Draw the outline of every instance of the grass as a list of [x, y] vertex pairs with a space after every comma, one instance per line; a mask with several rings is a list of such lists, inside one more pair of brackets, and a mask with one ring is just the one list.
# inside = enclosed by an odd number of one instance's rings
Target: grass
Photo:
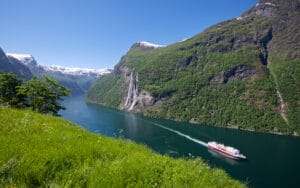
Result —
[[175, 159], [155, 153], [143, 145], [138, 145], [129, 141], [111, 138], [91, 133], [61, 118], [38, 114], [28, 110], [18, 110], [0, 106], [0, 187], [114, 187], [245, 187], [245, 185], [237, 181], [230, 178], [223, 170], [211, 168], [200, 159]]

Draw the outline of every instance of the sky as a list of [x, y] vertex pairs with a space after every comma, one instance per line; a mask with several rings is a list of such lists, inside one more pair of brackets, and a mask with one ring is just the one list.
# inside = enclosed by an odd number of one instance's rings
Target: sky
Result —
[[7, 53], [13, 53], [32, 54], [40, 65], [58, 65], [70, 67], [91, 68], [113, 68], [134, 43], [138, 41], [146, 41], [157, 44], [166, 45], [174, 43], [193, 36], [199, 33], [210, 26], [229, 19], [235, 18], [256, 4], [259, 0], [140, 0], [0, 0], [0, 47]]

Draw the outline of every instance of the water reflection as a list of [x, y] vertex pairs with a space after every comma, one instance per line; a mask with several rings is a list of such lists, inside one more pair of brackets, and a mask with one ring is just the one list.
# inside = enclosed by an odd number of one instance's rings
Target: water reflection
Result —
[[168, 147], [170, 148], [166, 150], [166, 154], [169, 156], [176, 158], [180, 157], [180, 153], [178, 152], [176, 148], [170, 147]]
[[128, 129], [128, 134], [133, 135], [137, 134], [138, 130], [138, 121], [135, 115], [130, 113], [126, 113], [124, 116], [124, 117], [126, 124], [127, 129], [128, 127], [127, 131]]
[[221, 160], [231, 165], [238, 165], [239, 161], [233, 160], [235, 159], [231, 159], [227, 157], [226, 157], [219, 153], [215, 151], [208, 149], [208, 151], [212, 156]]

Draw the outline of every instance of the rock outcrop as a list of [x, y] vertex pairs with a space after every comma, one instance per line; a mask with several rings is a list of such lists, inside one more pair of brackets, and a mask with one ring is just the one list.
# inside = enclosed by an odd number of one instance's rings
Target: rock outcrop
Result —
[[242, 80], [246, 78], [254, 76], [256, 74], [256, 70], [255, 69], [245, 65], [239, 65], [234, 67], [230, 70], [225, 72], [223, 71], [222, 71], [216, 74], [211, 80], [212, 83], [222, 84], [225, 83], [229, 83], [233, 81], [240, 80]]

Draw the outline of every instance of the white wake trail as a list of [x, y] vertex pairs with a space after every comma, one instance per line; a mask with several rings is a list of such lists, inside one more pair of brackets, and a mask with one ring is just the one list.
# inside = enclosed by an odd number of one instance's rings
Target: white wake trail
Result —
[[174, 130], [170, 128], [165, 127], [157, 123], [152, 123], [155, 125], [164, 129], [168, 130], [177, 134], [190, 140], [196, 143], [203, 145], [203, 146], [207, 147], [207, 143], [191, 137], [188, 135], [182, 133], [178, 131]]

